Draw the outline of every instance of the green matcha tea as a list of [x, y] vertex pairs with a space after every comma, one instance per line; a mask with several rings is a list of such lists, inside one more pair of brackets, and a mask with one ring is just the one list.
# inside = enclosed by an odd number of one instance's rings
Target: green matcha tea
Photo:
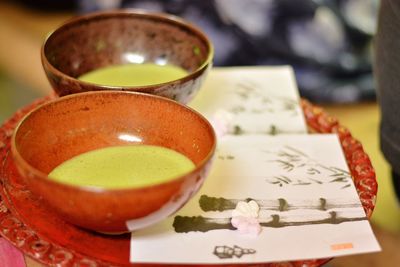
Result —
[[135, 64], [115, 65], [97, 69], [87, 73], [79, 77], [80, 80], [96, 84], [112, 86], [144, 86], [168, 82], [181, 78], [187, 75], [187, 71], [177, 66], [171, 65], [160, 65], [149, 63], [142, 64]]
[[180, 153], [170, 149], [158, 146], [142, 145], [136, 145], [132, 146], [114, 146], [91, 151], [81, 154], [64, 162], [51, 171], [48, 178], [64, 183], [72, 185], [115, 189], [120, 188], [131, 188], [155, 185], [167, 181], [191, 171], [195, 168], [194, 163], [188, 158]]

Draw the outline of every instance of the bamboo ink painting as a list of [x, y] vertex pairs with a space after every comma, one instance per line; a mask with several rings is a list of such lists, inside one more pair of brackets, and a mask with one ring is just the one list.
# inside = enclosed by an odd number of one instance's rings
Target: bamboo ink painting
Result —
[[[131, 241], [131, 262], [196, 263], [253, 263], [327, 257], [376, 251], [380, 249], [365, 214], [348, 170], [337, 136], [328, 134], [298, 135], [274, 135], [246, 134], [244, 135], [227, 135], [220, 139], [214, 163], [209, 176], [198, 194], [177, 213], [159, 224], [133, 233]], [[262, 229], [255, 234], [242, 234], [233, 223], [234, 211], [238, 207], [238, 203], [250, 203], [256, 213], [250, 216]]]
[[292, 68], [288, 66], [283, 66], [279, 67], [246, 67], [214, 68], [204, 85], [196, 97], [189, 105], [204, 115], [212, 121], [222, 112], [229, 115], [230, 119], [225, 130], [227, 134], [239, 135], [256, 133], [259, 134], [272, 135], [290, 133], [306, 133], [307, 129], [299, 103], [299, 97]]

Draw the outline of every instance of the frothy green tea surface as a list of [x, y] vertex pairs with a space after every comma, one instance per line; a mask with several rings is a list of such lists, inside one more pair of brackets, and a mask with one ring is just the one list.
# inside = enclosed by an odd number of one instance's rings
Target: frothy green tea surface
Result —
[[183, 69], [174, 65], [159, 65], [151, 63], [145, 63], [143, 64], [133, 64], [115, 65], [97, 69], [87, 73], [79, 77], [80, 80], [96, 84], [112, 86], [144, 86], [168, 82], [184, 77], [188, 73]]
[[182, 154], [170, 149], [158, 146], [142, 145], [133, 145], [131, 146], [114, 146], [91, 151], [81, 154], [66, 161], [58, 166], [49, 174], [49, 178], [67, 184], [92, 187], [109, 188], [131, 188], [154, 185], [167, 181], [192, 170], [196, 167], [191, 160]]

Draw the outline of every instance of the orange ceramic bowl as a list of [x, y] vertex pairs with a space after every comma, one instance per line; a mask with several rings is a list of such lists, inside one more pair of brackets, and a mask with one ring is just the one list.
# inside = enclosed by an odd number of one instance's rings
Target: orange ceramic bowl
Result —
[[[195, 26], [177, 17], [161, 13], [152, 13], [130, 9], [125, 10], [104, 11], [76, 17], [65, 23], [50, 34], [43, 44], [41, 52], [42, 63], [47, 77], [55, 91], [60, 96], [94, 90], [117, 90], [134, 91], [158, 95], [172, 99], [182, 103], [186, 103], [193, 98], [200, 87], [207, 74], [207, 70], [212, 66], [213, 46], [205, 34]], [[84, 82], [77, 79], [81, 75], [93, 70], [111, 65], [129, 64], [127, 63], [139, 63], [172, 64], [182, 68], [189, 73], [184, 77], [164, 83], [145, 86], [132, 86], [128, 87], [108, 86]]]
[[[67, 221], [81, 227], [101, 232], [114, 233], [124, 232], [142, 228], [157, 222], [177, 211], [200, 188], [209, 170], [216, 145], [216, 138], [212, 127], [206, 119], [193, 110], [177, 102], [158, 96], [131, 92], [113, 91], [102, 91], [76, 94], [60, 98], [42, 105], [38, 107], [24, 117], [16, 128], [12, 138], [11, 150], [21, 178], [31, 191], [44, 200], [46, 204]], [[61, 163], [79, 154], [106, 146], [144, 144], [162, 146], [178, 151], [192, 160], [196, 166], [194, 170], [171, 181], [141, 188], [107, 189], [92, 190], [84, 187], [68, 185], [50, 180], [47, 175], [53, 169]]]

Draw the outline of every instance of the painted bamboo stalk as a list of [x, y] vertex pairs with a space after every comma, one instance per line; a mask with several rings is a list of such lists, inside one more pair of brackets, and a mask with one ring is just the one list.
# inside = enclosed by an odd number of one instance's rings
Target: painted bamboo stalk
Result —
[[282, 211], [286, 211], [300, 209], [312, 209], [325, 211], [340, 208], [362, 208], [361, 204], [357, 199], [352, 200], [344, 199], [331, 199], [321, 198], [313, 200], [306, 200], [292, 201], [290, 202], [283, 198], [273, 199], [270, 200], [266, 199], [254, 199], [250, 198], [242, 199], [228, 199], [220, 197], [211, 197], [206, 195], [202, 195], [199, 200], [199, 204], [201, 209], [206, 212], [213, 211], [218, 211], [220, 212], [228, 210], [233, 210], [236, 206], [239, 201], [243, 201], [248, 202], [251, 200], [253, 200], [257, 203], [261, 210]]
[[[295, 216], [275, 214], [268, 216], [268, 218], [261, 218], [259, 219], [261, 227], [268, 227], [279, 228], [293, 226], [297, 226], [321, 224], [341, 224], [339, 223], [367, 220], [365, 214], [361, 213], [357, 213], [356, 216], [348, 217], [348, 214], [337, 211], [332, 211], [330, 212], [324, 212], [324, 214], [319, 214], [319, 218], [307, 215], [299, 216]], [[219, 230], [223, 229], [228, 230], [235, 230], [231, 223], [231, 218], [211, 218], [200, 216], [176, 216], [174, 219], [173, 225], [175, 232], [179, 233], [198, 232], [207, 232], [213, 230]], [[308, 220], [300, 220], [306, 218]]]

